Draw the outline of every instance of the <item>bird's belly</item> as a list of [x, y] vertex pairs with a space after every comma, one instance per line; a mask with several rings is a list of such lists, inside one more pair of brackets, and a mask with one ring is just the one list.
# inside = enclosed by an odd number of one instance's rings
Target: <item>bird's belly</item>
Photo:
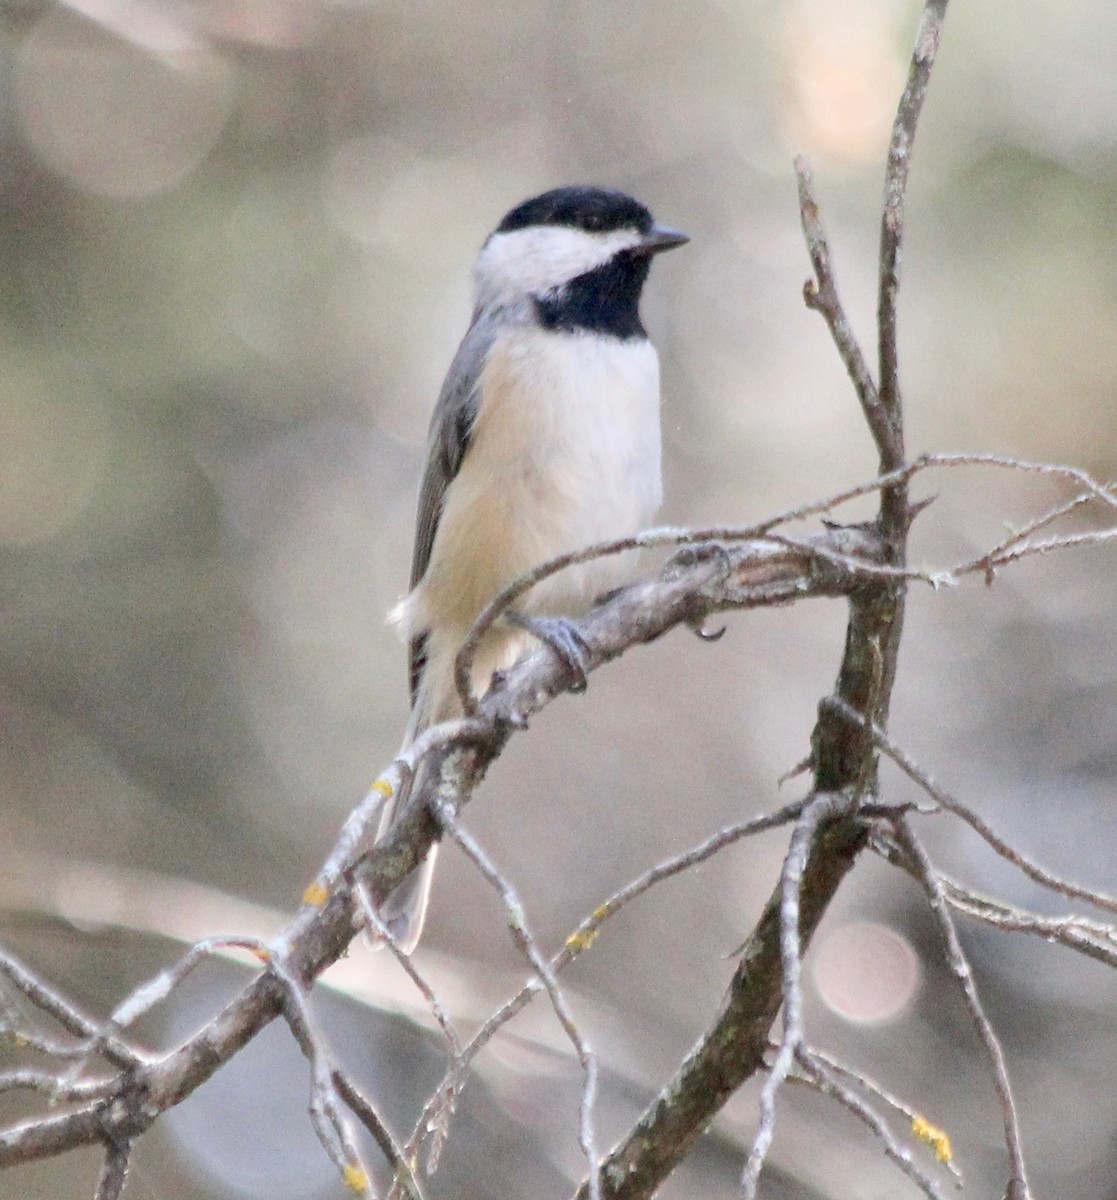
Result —
[[[466, 455], [448, 493], [422, 587], [424, 608], [444, 619], [452, 610], [465, 628], [501, 588], [530, 569], [561, 554], [637, 532], [651, 520], [661, 500], [658, 362], [647, 340], [606, 340], [579, 334], [561, 336], [524, 330], [493, 348], [482, 379], [482, 401]], [[633, 555], [608, 557], [572, 567], [540, 583], [518, 603], [522, 611], [570, 614], [584, 608], [594, 595], [622, 582], [632, 572]]]

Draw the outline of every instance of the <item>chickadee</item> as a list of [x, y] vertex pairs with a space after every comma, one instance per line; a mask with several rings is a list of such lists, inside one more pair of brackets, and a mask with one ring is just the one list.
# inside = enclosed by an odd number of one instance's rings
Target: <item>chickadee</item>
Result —
[[[485, 242], [474, 265], [473, 320], [450, 367], [431, 420], [419, 499], [409, 595], [389, 614], [409, 638], [411, 705], [407, 744], [431, 725], [461, 714], [454, 682], [454, 658], [478, 615], [502, 588], [534, 567], [563, 553], [637, 532], [650, 521], [662, 501], [659, 360], [639, 317], [638, 304], [653, 255], [688, 242], [685, 234], [656, 225], [648, 209], [627, 194], [602, 188], [574, 186], [552, 190], [512, 208]], [[561, 619], [585, 610], [596, 596], [621, 584], [631, 569], [631, 559], [612, 556], [574, 566], [547, 578], [519, 599], [517, 611], [489, 631], [473, 661], [473, 686], [478, 693], [528, 649], [533, 635], [561, 650], [571, 644]], [[433, 847], [423, 864], [384, 903], [380, 915], [403, 948], [413, 949], [422, 929], [435, 855]], [[389, 802], [377, 838], [384, 838], [412, 789], [406, 787]]]

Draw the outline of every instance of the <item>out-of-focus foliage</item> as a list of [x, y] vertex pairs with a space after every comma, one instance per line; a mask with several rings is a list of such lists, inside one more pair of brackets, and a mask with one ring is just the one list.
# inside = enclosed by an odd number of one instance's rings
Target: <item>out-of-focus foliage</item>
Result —
[[[805, 150], [814, 165], [845, 299], [864, 335], [870, 334], [882, 153], [913, 35], [916, 6], [884, 0], [686, 0], [454, 3], [351, 0], [10, 0], [0, 11], [0, 839], [5, 856], [42, 852], [152, 868], [290, 907], [370, 776], [397, 746], [405, 718], [404, 654], [382, 619], [405, 586], [421, 444], [431, 403], [469, 312], [469, 261], [490, 227], [513, 202], [555, 183], [593, 180], [630, 189], [694, 241], [654, 271], [645, 313], [664, 360], [667, 521], [747, 521], [871, 476], [871, 444], [820, 320], [802, 308], [803, 254], [790, 157]], [[911, 449], [983, 449], [1078, 463], [1106, 479], [1117, 473], [1117, 11], [1110, 4], [999, 0], [952, 10], [915, 155], [900, 319]], [[535, 927], [552, 940], [628, 876], [733, 818], [777, 803], [776, 779], [804, 754], [814, 708], [836, 669], [844, 614], [836, 604], [737, 619], [716, 649], [679, 636], [600, 673], [584, 698], [555, 705], [501, 762], [468, 819], [523, 892]], [[995, 588], [913, 596], [895, 708], [895, 736], [1023, 846], [1092, 884], [1115, 886], [1117, 639], [1112, 552], [1006, 571]], [[948, 985], [911, 964], [930, 932], [907, 915], [907, 885], [867, 869], [824, 927], [814, 1017], [820, 1038], [878, 1073], [948, 1130], [981, 1195], [999, 1162], [993, 1099]], [[1115, 1169], [1112, 1079], [1117, 990], [1105, 974], [1029, 945], [983, 938], [975, 948], [1016, 1069], [1038, 1193], [1096, 1200]], [[577, 984], [629, 1023], [638, 1078], [659, 1080], [711, 1013], [735, 947], [773, 882], [776, 841], [733, 854], [631, 911], [578, 968]], [[919, 524], [928, 563], [970, 552], [1057, 497], [1052, 486], [974, 475], [920, 485], [944, 493]], [[875, 1197], [899, 1186], [869, 1150], [847, 1148], [844, 1119], [809, 1103], [789, 1113], [777, 1157], [831, 1195]], [[506, 968], [515, 963], [494, 903], [468, 869], [446, 854], [427, 934], [430, 946]], [[1032, 902], [1032, 893], [963, 843], [941, 844], [971, 876]], [[571, 1116], [535, 1160], [578, 1171]], [[562, 1124], [528, 1083], [512, 1096], [526, 1127]], [[703, 1194], [733, 1194], [733, 1168], [720, 1161]], [[83, 1173], [40, 1194], [86, 1195]], [[185, 1194], [152, 1169], [151, 1194]], [[476, 1126], [447, 1152], [469, 1158]], [[227, 1179], [201, 1195], [244, 1195]], [[893, 1004], [870, 990], [898, 978]], [[486, 1171], [506, 1159], [489, 1143]], [[609, 1137], [628, 1116], [609, 1110]]]

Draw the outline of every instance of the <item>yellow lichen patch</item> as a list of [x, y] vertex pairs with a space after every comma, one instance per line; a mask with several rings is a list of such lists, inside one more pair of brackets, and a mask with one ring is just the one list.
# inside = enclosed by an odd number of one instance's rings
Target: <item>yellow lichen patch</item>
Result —
[[938, 1161], [945, 1163], [951, 1162], [953, 1157], [950, 1139], [946, 1133], [920, 1116], [915, 1116], [912, 1120], [912, 1134], [932, 1147]]
[[322, 908], [327, 902], [329, 895], [328, 891], [324, 885], [319, 881], [315, 881], [306, 888], [303, 894], [303, 903], [318, 908]]
[[343, 1179], [346, 1186], [354, 1193], [363, 1194], [369, 1189], [370, 1182], [367, 1172], [358, 1164], [350, 1164], [345, 1167], [343, 1173]]
[[594, 943], [600, 931], [599, 929], [592, 928], [587, 930], [577, 931], [569, 936], [566, 940], [565, 945], [567, 949], [575, 953], [579, 953], [588, 948]]

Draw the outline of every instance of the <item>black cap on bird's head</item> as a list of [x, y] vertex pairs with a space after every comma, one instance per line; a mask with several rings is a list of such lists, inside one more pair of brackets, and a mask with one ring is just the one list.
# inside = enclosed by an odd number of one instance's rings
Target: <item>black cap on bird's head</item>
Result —
[[504, 233], [535, 226], [566, 226], [592, 234], [602, 234], [625, 230], [637, 232], [645, 239], [635, 247], [652, 253], [682, 245], [689, 240], [684, 234], [656, 226], [649, 208], [626, 193], [601, 187], [576, 185], [556, 188], [522, 202], [505, 216], [495, 232]]

